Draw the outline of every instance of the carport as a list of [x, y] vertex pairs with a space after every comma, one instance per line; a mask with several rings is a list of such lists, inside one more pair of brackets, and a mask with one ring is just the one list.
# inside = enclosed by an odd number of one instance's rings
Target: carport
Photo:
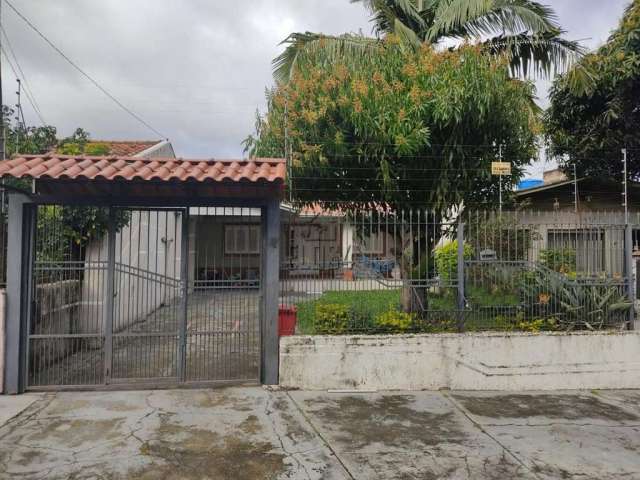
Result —
[[[220, 160], [145, 159], [122, 157], [40, 155], [22, 156], [0, 162], [0, 176], [22, 180], [23, 184], [9, 193], [5, 391], [125, 388], [166, 388], [235, 383], [278, 383], [278, 342], [277, 329], [280, 214], [279, 205], [284, 186], [285, 164], [282, 159]], [[222, 262], [251, 262], [251, 278], [230, 275], [223, 267], [220, 281], [199, 283], [194, 262], [198, 251], [208, 251], [211, 242], [231, 242], [226, 238], [210, 238], [196, 230], [197, 219], [227, 224], [235, 249], [228, 248]], [[251, 239], [245, 238], [241, 226], [251, 224]], [[238, 248], [251, 241], [253, 248]]]

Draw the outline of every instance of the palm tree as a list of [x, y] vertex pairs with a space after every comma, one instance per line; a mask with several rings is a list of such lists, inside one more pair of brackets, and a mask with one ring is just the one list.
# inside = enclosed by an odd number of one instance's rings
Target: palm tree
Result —
[[353, 3], [363, 3], [370, 12], [374, 36], [368, 37], [361, 34], [348, 34], [333, 36], [316, 33], [293, 33], [282, 43], [286, 45], [285, 51], [273, 61], [275, 78], [279, 82], [286, 82], [300, 65], [310, 60], [316, 63], [331, 63], [339, 59], [346, 61], [364, 59], [376, 53], [376, 47], [385, 35], [394, 34], [408, 46], [416, 47], [425, 42], [433, 45], [470, 40], [478, 43], [490, 54], [506, 54], [510, 60], [513, 75], [526, 75], [532, 72], [537, 75], [546, 76], [553, 72], [562, 71], [575, 62], [582, 53], [582, 48], [575, 42], [561, 38], [563, 31], [557, 21], [556, 15], [550, 7], [531, 0], [349, 0]]

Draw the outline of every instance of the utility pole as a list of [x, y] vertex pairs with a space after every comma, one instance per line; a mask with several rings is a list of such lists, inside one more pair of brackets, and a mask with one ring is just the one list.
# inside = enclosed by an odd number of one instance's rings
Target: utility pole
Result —
[[628, 175], [627, 162], [627, 149], [623, 147], [622, 151], [623, 157], [622, 163], [623, 162], [623, 195], [624, 200], [623, 201], [624, 213], [625, 225], [629, 225], [629, 211], [628, 206], [629, 208], [628, 193], [628, 183], [627, 179]]
[[578, 205], [579, 197], [578, 193], [577, 174], [577, 170], [575, 162], [573, 164], [574, 192], [574, 206], [575, 212], [577, 215], [578, 211]]
[[289, 186], [289, 202], [292, 203], [293, 191], [293, 180], [291, 175], [292, 165], [292, 155], [293, 151], [292, 144], [289, 140], [288, 119], [288, 98], [285, 98], [285, 102], [284, 117], [285, 121], [284, 130], [284, 142], [285, 156], [287, 179]]
[[17, 127], [16, 132], [16, 136], [15, 153], [19, 153], [20, 145], [20, 132], [21, 120], [22, 122], [22, 127], [26, 129], [26, 125], [24, 121], [24, 117], [22, 112], [21, 101], [21, 83], [20, 79], [16, 79], [18, 87], [16, 92], [17, 98], [17, 103], [15, 104], [16, 110], [16, 114], [15, 118]]
[[623, 157], [623, 199], [625, 230], [624, 252], [625, 256], [625, 267], [626, 287], [628, 298], [633, 307], [629, 310], [629, 327], [633, 329], [638, 329], [640, 327], [635, 320], [635, 311], [636, 293], [635, 286], [637, 273], [633, 255], [633, 232], [632, 227], [629, 222], [628, 174], [627, 155], [627, 148], [621, 150]]
[[[500, 217], [502, 214], [502, 203], [503, 205], [502, 196], [502, 174], [500, 174], [499, 177], [499, 211]], [[502, 144], [500, 144], [499, 147], [499, 161], [502, 162]]]

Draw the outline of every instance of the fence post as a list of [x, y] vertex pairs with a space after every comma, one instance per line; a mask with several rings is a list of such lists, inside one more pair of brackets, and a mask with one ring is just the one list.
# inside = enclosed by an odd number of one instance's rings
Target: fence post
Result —
[[464, 262], [464, 224], [461, 213], [458, 220], [457, 239], [457, 288], [458, 294], [457, 298], [458, 320], [458, 331], [463, 333], [465, 326], [464, 316], [465, 304], [465, 275], [464, 271], [465, 267]]
[[188, 207], [182, 211], [181, 218], [181, 229], [180, 233], [181, 237], [180, 267], [181, 287], [181, 298], [179, 328], [179, 346], [178, 344], [179, 359], [177, 372], [179, 381], [184, 383], [186, 380], [187, 346], [186, 348], [189, 299], [189, 235], [190, 211]]
[[111, 383], [113, 361], [113, 329], [115, 293], [115, 267], [116, 245], [116, 210], [111, 205], [108, 209], [108, 214], [109, 222], [107, 234], [107, 265], [104, 298], [104, 322], [103, 326], [104, 338], [104, 383], [108, 385]]
[[267, 385], [277, 385], [279, 372], [279, 347], [278, 324], [279, 290], [280, 214], [279, 199], [272, 199], [262, 210], [262, 266], [261, 283], [262, 305], [261, 334], [261, 383]]
[[26, 363], [26, 341], [27, 317], [30, 306], [30, 267], [32, 262], [35, 219], [35, 214], [27, 208], [31, 201], [27, 196], [10, 192], [9, 197], [8, 224], [7, 275], [7, 287], [5, 329], [5, 361], [4, 392], [8, 394], [22, 393], [25, 388], [24, 384]]
[[624, 254], [626, 285], [626, 293], [632, 306], [629, 312], [629, 328], [637, 330], [640, 329], [640, 324], [636, 321], [635, 308], [635, 292], [634, 283], [636, 280], [634, 275], [635, 271], [633, 264], [634, 260], [633, 255], [632, 225], [627, 222], [625, 226], [625, 239], [624, 243], [625, 247]]

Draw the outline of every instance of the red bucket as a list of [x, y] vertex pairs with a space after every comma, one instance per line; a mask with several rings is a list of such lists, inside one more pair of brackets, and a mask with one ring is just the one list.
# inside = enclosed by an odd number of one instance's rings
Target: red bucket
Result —
[[295, 334], [295, 330], [297, 319], [297, 310], [295, 306], [290, 306], [280, 305], [279, 310], [279, 327], [278, 331], [280, 336], [290, 336]]

